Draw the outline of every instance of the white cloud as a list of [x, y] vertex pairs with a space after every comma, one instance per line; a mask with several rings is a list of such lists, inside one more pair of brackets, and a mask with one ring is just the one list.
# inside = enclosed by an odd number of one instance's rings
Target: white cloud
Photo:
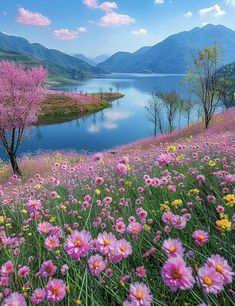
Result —
[[147, 30], [143, 28], [142, 28], [138, 30], [134, 30], [130, 33], [137, 36], [139, 36], [147, 34]]
[[208, 16], [206, 15], [211, 14], [215, 16], [216, 17], [221, 17], [225, 15], [227, 13], [217, 4], [214, 5], [214, 6], [206, 8], [199, 10], [199, 14], [201, 17]]
[[189, 18], [191, 18], [193, 15], [194, 14], [190, 11], [186, 12], [184, 15], [184, 17]]
[[115, 12], [107, 12], [100, 20], [98, 24], [103, 27], [113, 27], [111, 28], [117, 27], [123, 25], [130, 25], [130, 24], [135, 22], [135, 19], [132, 18], [128, 15], [123, 14], [119, 14]]
[[112, 2], [106, 1], [100, 4], [99, 5], [97, 0], [83, 0], [83, 2], [88, 8], [95, 9], [99, 9], [103, 10], [107, 12], [109, 12], [113, 10], [118, 8], [117, 4], [115, 3], [117, 2]]
[[82, 27], [81, 27], [74, 31], [73, 31], [66, 29], [58, 29], [53, 32], [53, 38], [59, 40], [72, 40], [78, 38], [79, 34], [87, 32], [86, 28]]
[[165, 0], [155, 0], [154, 3], [158, 5], [164, 4], [165, 2]]
[[49, 26], [51, 23], [50, 19], [47, 17], [37, 12], [33, 12], [22, 7], [21, 6], [18, 10], [18, 15], [16, 21], [17, 23], [26, 24], [24, 25], [42, 26]]
[[235, 7], [235, 0], [225, 0], [225, 1], [228, 6]]

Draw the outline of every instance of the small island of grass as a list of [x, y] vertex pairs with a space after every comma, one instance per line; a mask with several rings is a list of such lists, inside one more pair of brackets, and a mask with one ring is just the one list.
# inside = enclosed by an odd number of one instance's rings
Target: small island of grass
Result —
[[54, 91], [50, 90], [42, 103], [40, 113], [38, 117], [37, 125], [42, 125], [59, 123], [68, 121], [80, 118], [99, 111], [110, 106], [110, 103], [115, 100], [122, 98], [124, 95], [120, 93], [116, 92], [109, 92], [86, 94], [70, 93], [59, 91]]

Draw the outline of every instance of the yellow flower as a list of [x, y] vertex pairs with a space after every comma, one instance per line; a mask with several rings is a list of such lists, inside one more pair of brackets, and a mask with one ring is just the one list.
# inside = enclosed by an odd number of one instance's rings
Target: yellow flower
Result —
[[74, 300], [74, 304], [77, 305], [81, 305], [82, 303], [80, 299], [76, 299], [78, 300]]
[[43, 187], [42, 186], [41, 184], [36, 184], [34, 187], [34, 189], [38, 191], [39, 190]]
[[11, 223], [6, 223], [6, 227], [10, 227], [11, 225]]
[[67, 206], [66, 205], [61, 205], [60, 207], [62, 210], [66, 210], [67, 208]]
[[181, 154], [176, 157], [177, 161], [184, 160], [185, 159], [185, 155], [183, 154]]
[[145, 224], [144, 224], [142, 228], [143, 228], [144, 231], [148, 231], [148, 233], [151, 229], [151, 227], [149, 225]]
[[216, 166], [216, 162], [214, 160], [210, 160], [208, 163], [209, 166], [212, 167]]
[[131, 169], [130, 165], [128, 163], [127, 165], [127, 170], [130, 171]]
[[160, 204], [160, 211], [170, 211], [171, 210], [169, 206], [166, 204]]
[[181, 199], [177, 199], [175, 200], [170, 204], [176, 208], [180, 207], [181, 205], [182, 207], [183, 201]]
[[130, 187], [132, 186], [132, 182], [130, 181], [126, 181], [125, 184]]
[[55, 217], [51, 217], [49, 221], [52, 222], [54, 222], [56, 220]]
[[167, 151], [168, 152], [172, 152], [176, 151], [176, 146], [172, 145], [170, 146], [168, 146]]
[[231, 230], [232, 223], [226, 218], [219, 220], [216, 221], [216, 225], [222, 229], [225, 230], [229, 230], [227, 231]]
[[26, 235], [31, 236], [32, 236], [32, 233], [30, 232]]
[[195, 189], [197, 188], [193, 189], [192, 189], [188, 191], [188, 196], [196, 195], [196, 197], [199, 193], [199, 189]]
[[25, 214], [27, 214], [27, 210], [26, 209], [22, 209], [21, 212]]
[[226, 206], [233, 207], [235, 203], [235, 195], [233, 194], [229, 194], [223, 197], [223, 199], [227, 201], [227, 202]]
[[4, 216], [0, 216], [0, 223], [4, 223], [5, 219], [4, 220]]
[[98, 189], [95, 189], [95, 194], [99, 196], [101, 193], [100, 189], [96, 188]]

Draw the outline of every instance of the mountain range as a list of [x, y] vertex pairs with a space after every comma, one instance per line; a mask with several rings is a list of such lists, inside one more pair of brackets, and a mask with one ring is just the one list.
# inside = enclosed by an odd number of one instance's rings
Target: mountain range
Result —
[[66, 78], [79, 79], [89, 76], [93, 76], [102, 73], [104, 73], [103, 69], [89, 65], [87, 62], [82, 60], [66, 54], [57, 50], [49, 49], [42, 45], [37, 43], [31, 43], [27, 40], [21, 37], [14, 36], [10, 35], [0, 32], [0, 54], [1, 58], [17, 60], [25, 63], [30, 65], [35, 64], [41, 64], [47, 68], [51, 77], [58, 76], [62, 76]]
[[185, 73], [190, 68], [193, 58], [197, 53], [198, 51], [206, 46], [212, 46], [216, 41], [224, 50], [224, 59], [223, 64], [231, 63], [235, 61], [235, 31], [221, 25], [214, 25], [210, 24], [200, 28], [198, 27], [191, 30], [178, 33], [171, 36], [159, 43], [151, 47], [144, 47], [133, 53], [125, 52], [117, 52], [105, 61], [97, 65], [97, 67], [104, 69], [110, 72], [129, 73]]

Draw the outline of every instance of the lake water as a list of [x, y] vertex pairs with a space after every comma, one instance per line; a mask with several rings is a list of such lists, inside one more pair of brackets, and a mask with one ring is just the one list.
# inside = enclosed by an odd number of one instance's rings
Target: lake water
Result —
[[[21, 145], [19, 150], [18, 155], [25, 153], [34, 153], [39, 151], [56, 150], [72, 150], [93, 152], [102, 150], [125, 144], [153, 135], [154, 129], [153, 125], [148, 119], [146, 111], [144, 107], [148, 101], [151, 91], [156, 87], [163, 91], [175, 89], [182, 95], [185, 95], [185, 90], [180, 83], [183, 77], [182, 75], [161, 75], [119, 74], [111, 74], [99, 78], [87, 80], [80, 85], [73, 86], [69, 85], [56, 87], [55, 89], [72, 92], [78, 92], [81, 90], [88, 93], [97, 92], [102, 88], [103, 91], [108, 91], [111, 86], [114, 92], [118, 88], [121, 93], [125, 94], [125, 97], [112, 103], [111, 107], [92, 115], [76, 120], [64, 123], [30, 128], [27, 136]], [[186, 118], [182, 116], [181, 126], [186, 125]], [[0, 157], [5, 157], [1, 148]], [[177, 126], [180, 118], [176, 118], [176, 124]], [[193, 116], [196, 117], [196, 110]]]

